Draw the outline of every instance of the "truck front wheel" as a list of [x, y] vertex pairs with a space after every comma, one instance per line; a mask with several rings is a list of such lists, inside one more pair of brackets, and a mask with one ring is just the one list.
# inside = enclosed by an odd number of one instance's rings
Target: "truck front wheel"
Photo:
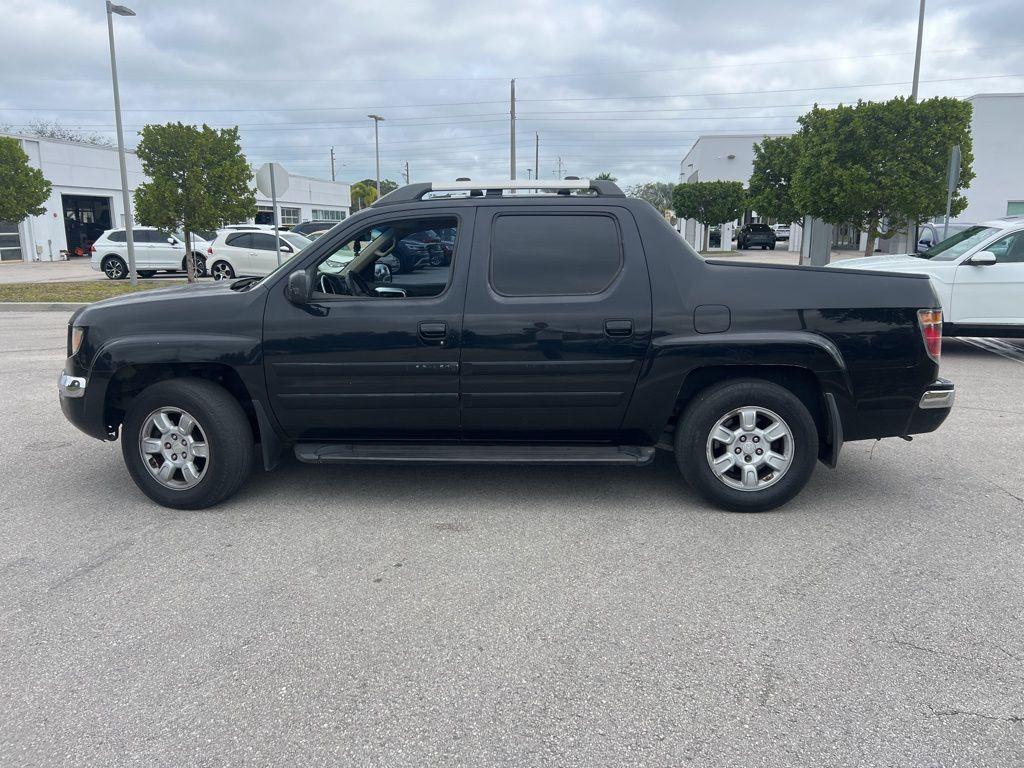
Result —
[[741, 379], [711, 386], [697, 394], [681, 416], [675, 432], [675, 453], [678, 466], [688, 484], [711, 502], [730, 511], [758, 512], [776, 508], [796, 496], [806, 484], [815, 466], [818, 453], [818, 432], [812, 416], [805, 404], [789, 390], [770, 382], [758, 379]]
[[237, 400], [220, 386], [202, 379], [183, 378], [158, 382], [143, 390], [131, 403], [124, 419], [121, 438], [123, 458], [130, 475], [141, 491], [161, 505], [179, 509], [200, 509], [212, 506], [234, 494], [246, 479], [251, 470], [254, 442], [250, 424]]

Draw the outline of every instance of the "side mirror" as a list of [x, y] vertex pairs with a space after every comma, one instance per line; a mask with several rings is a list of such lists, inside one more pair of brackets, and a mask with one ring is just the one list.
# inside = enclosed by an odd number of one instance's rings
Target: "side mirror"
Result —
[[167, 241], [170, 245], [176, 245], [178, 241], [173, 237], [169, 237], [168, 236]]
[[288, 245], [286, 244], [282, 244], [280, 249], [282, 253], [293, 253], [293, 252], [292, 248]]
[[299, 306], [304, 305], [309, 302], [310, 290], [310, 286], [309, 275], [303, 270], [297, 270], [289, 274], [285, 293], [288, 300], [292, 303]]
[[997, 256], [990, 251], [981, 251], [972, 256], [969, 263], [978, 266], [985, 266], [997, 264]]

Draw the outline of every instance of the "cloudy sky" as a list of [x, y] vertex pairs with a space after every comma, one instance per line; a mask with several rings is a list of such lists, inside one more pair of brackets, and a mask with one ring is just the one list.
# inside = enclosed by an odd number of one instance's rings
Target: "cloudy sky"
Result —
[[[412, 180], [507, 177], [509, 170], [509, 78], [516, 77], [518, 173], [523, 178], [534, 165], [534, 135], [540, 135], [540, 176], [553, 179], [561, 162], [562, 173], [586, 176], [608, 170], [626, 184], [647, 180], [677, 180], [680, 161], [698, 134], [788, 131], [810, 104], [875, 99], [910, 93], [918, 0], [851, 0], [841, 3], [795, 0], [700, 3], [690, 0], [409, 0], [272, 2], [268, 0], [126, 0], [139, 16], [115, 19], [122, 102], [130, 147], [144, 123], [175, 121], [240, 126], [244, 150], [254, 164], [276, 159], [295, 173], [330, 178], [329, 149], [335, 147], [338, 179], [353, 180], [374, 176], [372, 113], [381, 114], [382, 177], [400, 179], [402, 163], [409, 162]], [[106, 26], [103, 0], [0, 0], [0, 122], [15, 130], [40, 117], [114, 136]], [[922, 96], [1024, 91], [1024, 17], [1018, 0], [928, 0], [920, 92]]]

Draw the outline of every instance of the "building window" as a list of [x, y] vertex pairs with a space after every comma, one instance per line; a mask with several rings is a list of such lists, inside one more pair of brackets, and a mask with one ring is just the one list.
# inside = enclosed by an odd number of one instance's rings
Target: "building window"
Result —
[[314, 209], [312, 211], [312, 221], [341, 221], [346, 218], [346, 214], [344, 211], [325, 209]]
[[0, 261], [5, 261], [22, 260], [23, 257], [21, 247], [18, 225], [13, 222], [0, 222]]
[[1007, 216], [1024, 215], [1024, 201], [1009, 201], [1007, 204]]
[[281, 218], [280, 225], [285, 226], [293, 226], [299, 224], [301, 220], [301, 208], [280, 207]]
[[255, 218], [255, 223], [262, 225], [271, 225], [274, 223], [273, 210], [272, 206], [259, 205], [257, 208], [257, 212]]

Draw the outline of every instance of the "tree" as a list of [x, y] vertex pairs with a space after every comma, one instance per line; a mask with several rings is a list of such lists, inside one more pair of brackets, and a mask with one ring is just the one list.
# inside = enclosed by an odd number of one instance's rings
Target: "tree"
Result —
[[141, 132], [141, 138], [136, 151], [149, 181], [139, 186], [134, 195], [136, 215], [140, 223], [166, 230], [183, 229], [189, 281], [195, 282], [195, 261], [191, 246], [191, 231], [212, 230], [232, 221], [241, 221], [254, 217], [256, 209], [252, 170], [239, 146], [238, 128], [214, 129], [204, 125], [200, 127], [178, 123], [163, 125], [146, 125]]
[[749, 204], [758, 214], [772, 218], [787, 224], [801, 220], [804, 215], [793, 198], [792, 179], [800, 156], [799, 135], [767, 137], [759, 144], [754, 145], [753, 172], [748, 186]]
[[43, 138], [47, 138], [105, 147], [111, 146], [113, 142], [107, 137], [97, 132], [84, 132], [62, 126], [59, 122], [37, 119], [29, 123], [28, 134]]
[[864, 102], [827, 109], [816, 107], [800, 118], [798, 158], [792, 179], [792, 194], [797, 208], [834, 225], [850, 223], [867, 232], [866, 256], [873, 252], [876, 238], [891, 238], [911, 219], [919, 223], [945, 211], [947, 163], [953, 145], [961, 145], [961, 175], [952, 203], [953, 216], [965, 210], [967, 200], [961, 193], [974, 177], [970, 125], [972, 108], [969, 102], [944, 97], [915, 102], [901, 97], [885, 102]]
[[605, 171], [600, 173], [593, 177], [594, 179], [599, 180], [607, 180], [612, 182], [616, 182], [617, 178], [609, 172]]
[[[371, 205], [378, 197], [376, 190], [376, 179], [364, 179], [351, 185], [351, 191], [352, 207], [355, 212]], [[385, 195], [398, 188], [398, 183], [389, 179], [382, 179], [380, 185], [380, 196]]]
[[668, 182], [652, 182], [634, 185], [627, 188], [626, 193], [629, 197], [646, 200], [661, 213], [672, 210], [673, 206], [672, 194], [676, 185]]
[[673, 191], [673, 209], [677, 216], [688, 219], [693, 219], [704, 225], [704, 241], [701, 250], [707, 250], [710, 227], [739, 218], [746, 204], [746, 194], [742, 184], [734, 181], [709, 181], [678, 184]]
[[44, 177], [41, 171], [29, 165], [29, 157], [23, 150], [18, 140], [10, 137], [0, 137], [0, 221], [19, 223], [29, 215], [42, 215], [45, 211], [42, 205], [50, 197], [51, 185]]

